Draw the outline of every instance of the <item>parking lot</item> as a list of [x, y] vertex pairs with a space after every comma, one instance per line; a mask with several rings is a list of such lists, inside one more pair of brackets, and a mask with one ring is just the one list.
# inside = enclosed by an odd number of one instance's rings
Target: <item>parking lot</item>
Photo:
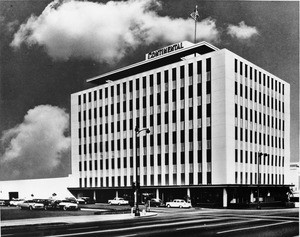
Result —
[[89, 204], [85, 205], [80, 203], [80, 210], [66, 210], [68, 211], [60, 210], [27, 210], [29, 209], [22, 210], [18, 207], [9, 206], [11, 207], [4, 206], [0, 207], [1, 213], [1, 220], [26, 219], [31, 218], [52, 217], [59, 216], [73, 216], [88, 215], [101, 214], [101, 212], [112, 212], [110, 213], [118, 212], [122, 213], [126, 212], [130, 212], [131, 207], [128, 205], [121, 206], [115, 205], [111, 205], [103, 203], [97, 203], [95, 204]]

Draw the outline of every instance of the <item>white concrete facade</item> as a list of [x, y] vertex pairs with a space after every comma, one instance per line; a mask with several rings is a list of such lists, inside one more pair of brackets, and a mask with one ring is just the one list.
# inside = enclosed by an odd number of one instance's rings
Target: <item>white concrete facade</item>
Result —
[[[288, 83], [235, 54], [225, 49], [219, 50], [214, 47], [212, 51], [202, 54], [196, 54], [179, 61], [136, 73], [71, 95], [72, 173], [78, 181], [74, 187], [89, 188], [130, 187], [135, 178], [135, 147], [134, 126], [150, 128], [151, 134], [140, 134], [138, 140], [140, 145], [138, 150], [139, 160], [139, 172], [141, 186], [152, 187], [242, 184], [246, 185], [257, 184], [257, 153], [261, 152], [269, 154], [260, 165], [261, 184], [274, 185], [289, 184], [288, 174], [290, 155], [290, 88]], [[194, 46], [207, 44], [202, 42]], [[142, 67], [139, 65], [131, 69]], [[105, 74], [101, 79], [105, 81]]]
[[0, 181], [0, 199], [11, 199], [10, 195], [13, 193], [19, 198], [25, 199], [38, 198], [47, 198], [51, 197], [54, 192], [57, 196], [57, 198], [63, 198], [74, 196], [68, 191], [68, 187], [75, 185], [74, 180], [71, 175], [67, 177], [53, 178], [38, 179], [18, 180]]

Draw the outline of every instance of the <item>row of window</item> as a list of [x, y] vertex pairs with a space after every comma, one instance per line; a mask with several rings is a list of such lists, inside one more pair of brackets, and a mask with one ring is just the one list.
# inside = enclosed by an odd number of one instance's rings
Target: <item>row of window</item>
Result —
[[[277, 93], [277, 91], [283, 95], [284, 95], [284, 84], [276, 80], [273, 79], [275, 78], [271, 78], [265, 74], [261, 72], [257, 71], [257, 69], [253, 69], [250, 65], [248, 68], [248, 65], [242, 62], [239, 63], [239, 69], [238, 66], [238, 61], [239, 60], [235, 59], [235, 73], [238, 73], [238, 70], [240, 75], [244, 75], [246, 79], [247, 78], [250, 77], [250, 80], [254, 79], [254, 81], [259, 83], [261, 85], [266, 86], [272, 90], [275, 90]], [[248, 70], [249, 68], [249, 72], [248, 74]]]
[[[284, 120], [279, 119], [269, 115], [259, 112], [255, 110], [249, 109], [246, 107], [240, 106], [240, 110], [239, 108], [240, 114], [240, 119], [243, 119], [248, 120], [248, 118], [250, 122], [254, 122], [259, 124], [284, 131], [284, 124], [285, 124]], [[239, 105], [235, 104], [235, 117], [238, 118], [238, 106]], [[249, 111], [249, 116], [248, 114]]]
[[[86, 161], [80, 161], [79, 164], [79, 171], [87, 171], [87, 166], [89, 161], [89, 170], [100, 170], [107, 169], [105, 170], [112, 169], [116, 169], [114, 168], [120, 169], [121, 167], [121, 159], [120, 157], [116, 159], [114, 158], [102, 160], [94, 160], [94, 166], [92, 160]], [[181, 152], [180, 155], [180, 164], [185, 164], [186, 160], [187, 161], [191, 164], [195, 162], [194, 161], [193, 151], [188, 151], [190, 152]], [[147, 156], [143, 154], [142, 159], [137, 160], [138, 164], [136, 165], [139, 167], [147, 167]], [[172, 153], [171, 165], [177, 165], [177, 153], [173, 152], [175, 153]], [[198, 150], [197, 153], [197, 163], [202, 163], [202, 150]], [[161, 166], [162, 160], [161, 154], [157, 154], [157, 156], [155, 159], [157, 163], [157, 166]], [[211, 162], [211, 149], [207, 149], [206, 151], [207, 155], [206, 160], [208, 163]], [[164, 163], [165, 165], [169, 165], [169, 155], [167, 152], [164, 157]], [[154, 155], [150, 155], [150, 159], [149, 162], [150, 166], [154, 167]], [[128, 168], [133, 168], [133, 156], [129, 157], [129, 166]], [[127, 168], [127, 161], [128, 157], [123, 157], [123, 168]], [[140, 161], [143, 161], [141, 165]], [[188, 157], [186, 156], [188, 153]], [[110, 167], [109, 165], [110, 162]]]
[[[99, 128], [97, 128], [97, 125], [94, 125], [94, 136], [97, 136], [98, 132], [100, 136], [106, 134], [110, 133], [108, 132], [114, 133], [115, 131], [115, 126], [113, 125], [116, 125], [116, 132], [120, 132], [121, 130], [121, 121], [116, 121], [118, 122], [111, 122], [109, 125], [108, 123], [99, 125]], [[149, 116], [149, 125], [147, 125], [147, 117], [143, 116], [141, 122], [139, 116], [135, 121], [138, 126], [141, 125], [140, 127], [153, 127], [154, 125], [154, 116], [153, 114]], [[177, 111], [172, 111], [172, 123], [181, 122], [185, 121], [185, 118], [186, 114], [184, 109], [180, 109], [180, 113], [179, 122], [177, 119]], [[155, 114], [156, 120], [156, 125], [161, 125], [162, 123], [167, 124], [169, 124], [169, 112], [165, 112], [164, 115], [164, 121], [161, 120], [161, 112], [156, 115]], [[127, 129], [132, 130], [133, 128], [133, 119], [129, 119], [129, 126], [127, 126], [127, 121], [125, 118], [123, 121], [123, 131], [126, 131]], [[85, 137], [83, 138], [87, 137], [87, 128], [83, 127], [78, 129], [78, 137], [80, 138]], [[189, 107], [187, 116], [188, 116], [187, 120], [193, 120], [194, 113], [193, 112], [193, 107]], [[207, 104], [206, 109], [206, 117], [209, 118], [211, 117], [211, 104]], [[198, 106], [197, 120], [202, 118], [202, 106]], [[89, 133], [88, 136], [92, 136], [92, 127], [90, 126], [89, 125], [88, 130]]]
[[[254, 102], [258, 102], [258, 103], [268, 107], [277, 111], [277, 108], [280, 113], [282, 111], [284, 114], [284, 102], [282, 102], [279, 100], [275, 99], [272, 97], [261, 92], [257, 93], [257, 90], [254, 90]], [[245, 93], [244, 95], [247, 100], [249, 96], [250, 101], [253, 101], [253, 92], [252, 88], [250, 88], [250, 92], [248, 97], [248, 89], [246, 85], [245, 87]], [[240, 84], [240, 96], [243, 97], [243, 86], [244, 85]], [[238, 95], [238, 88], [237, 90], [238, 85], [236, 81], [235, 84], [235, 95]]]
[[[105, 177], [106, 185], [104, 185], [104, 181], [103, 177], [100, 177], [99, 180], [100, 182], [98, 184], [98, 177], [94, 177], [94, 186], [97, 187], [106, 187], [110, 186], [113, 187], [117, 187], [121, 186], [121, 178], [123, 178], [123, 182], [125, 187], [127, 186], [131, 186], [133, 182], [133, 176], [130, 176], [130, 180], [128, 184], [127, 180], [127, 176], [122, 177], [120, 176], [115, 177], [111, 177], [111, 183], [109, 183], [109, 177]], [[80, 178], [79, 181], [79, 186], [82, 187], [92, 187], [93, 185], [93, 179], [91, 176], [88, 180], [88, 178]], [[163, 185], [178, 185], [177, 180], [177, 173], [174, 173], [172, 177], [173, 178], [173, 182], [171, 183], [169, 179], [169, 174], [165, 174], [165, 184]], [[149, 180], [147, 175], [143, 175], [141, 178], [143, 179], [143, 184], [146, 185], [154, 185], [154, 175], [150, 175]], [[188, 184], [193, 185], [194, 183], [194, 175], [193, 173], [189, 173], [188, 182]], [[211, 184], [212, 177], [211, 172], [207, 172], [206, 175], [207, 180], [207, 184]], [[180, 179], [180, 183], [181, 185], [185, 185], [185, 174], [181, 172]], [[202, 178], [203, 174], [202, 172], [198, 172], [198, 184], [202, 184]], [[158, 185], [162, 185], [162, 177], [159, 173], [158, 177]]]
[[[281, 104], [282, 106], [282, 111], [284, 114], [284, 102], [282, 102], [279, 100], [275, 99], [272, 97], [261, 92], [257, 93], [257, 90], [254, 90], [254, 102], [259, 102], [257, 103], [262, 104], [265, 106], [270, 107], [271, 104], [271, 108], [277, 110], [277, 106], [279, 111], [280, 113], [281, 111]], [[250, 88], [249, 98], [252, 102], [253, 98], [252, 88]], [[243, 97], [243, 87], [240, 83], [240, 96]], [[248, 96], [248, 93], [247, 86], [245, 86], [245, 97], [247, 100]], [[238, 95], [237, 88], [237, 81], [235, 84], [236, 89], [235, 90], [235, 95]], [[271, 100], [271, 103], [270, 102]]]
[[[154, 81], [154, 75], [152, 74], [147, 78], [145, 75], [144, 77], [135, 79], [135, 82], [136, 90], [140, 90], [140, 79], [142, 82], [142, 88], [144, 89], [148, 86], [153, 87]], [[99, 90], [99, 100], [103, 99], [103, 92], [104, 94], [104, 98], [108, 98], [108, 92], [109, 88], [107, 87]], [[173, 68], [171, 71], [171, 81], [176, 81], [177, 77], [177, 68]], [[191, 64], [188, 64], [188, 76], [191, 77], [194, 75], [193, 72], [193, 63], [189, 63]], [[197, 64], [197, 74], [200, 75], [202, 74], [202, 61], [198, 61]], [[211, 70], [211, 59], [209, 58], [207, 59], [206, 60], [206, 72], [210, 72]], [[181, 79], [185, 77], [185, 65], [181, 65], [179, 71], [180, 69], [180, 77]], [[169, 83], [169, 71], [165, 69], [164, 74], [164, 83]], [[156, 73], [156, 81], [157, 85], [161, 85], [161, 72]], [[133, 92], [133, 80], [129, 81], [129, 92]], [[120, 95], [120, 84], [116, 84], [116, 96]], [[126, 82], [123, 82], [122, 87], [123, 85], [123, 94], [127, 94], [126, 88]], [[115, 87], [111, 85], [110, 90], [112, 96], [113, 96], [115, 91]], [[88, 101], [91, 102], [92, 100], [92, 92], [88, 92]], [[94, 100], [97, 100], [97, 91], [94, 91]], [[86, 103], [86, 94], [83, 94], [83, 103]], [[80, 106], [81, 102], [81, 95], [79, 95], [78, 98], [78, 103]], [[149, 85], [147, 85], [147, 80], [149, 80]]]
[[[240, 172], [240, 181], [239, 183], [241, 184], [245, 183], [246, 184], [270, 184], [274, 185], [279, 184], [284, 184], [284, 175], [276, 174], [267, 174], [265, 173], [261, 174], [260, 172], [259, 176], [259, 180], [257, 180], [257, 173], [254, 174], [250, 172], [249, 175], [249, 181], [248, 178], [248, 172], [245, 173], [245, 181], [244, 183], [243, 176], [243, 172]], [[238, 184], [238, 176], [238, 172], [235, 172], [235, 183]], [[253, 181], [253, 177], [254, 175], [254, 179]], [[254, 180], [254, 183], [253, 182]]]
[[[258, 161], [260, 165], [276, 166], [281, 167], [281, 166], [284, 167], [284, 157], [273, 155], [264, 156], [259, 159], [258, 158], [258, 154], [259, 153], [250, 151], [251, 152], [240, 150], [240, 156], [238, 156], [238, 149], [235, 149], [235, 162], [238, 162], [238, 158], [240, 159], [240, 163], [244, 163], [242, 162], [253, 164], [253, 161], [256, 165]], [[248, 156], [249, 153], [249, 158]]]
[[[171, 144], [183, 143], [188, 142], [194, 142], [194, 137], [195, 129], [188, 129], [188, 136], [185, 135], [185, 130], [181, 130], [178, 138], [177, 131], [169, 132], [164, 133], [164, 144], [161, 137], [162, 137], [161, 133], [155, 134], [157, 135], [152, 134], [148, 137], [143, 135], [142, 142], [142, 147], [147, 147], [147, 141], [149, 138], [150, 147], [154, 146], [154, 136], [156, 136], [156, 145], [160, 146], [162, 145], [169, 145], [169, 136], [171, 139]], [[100, 152], [103, 152], [103, 144], [104, 146], [104, 151], [109, 151], [109, 141], [102, 141], [98, 143], [96, 141], [94, 144], [94, 153], [98, 153], [98, 146]], [[122, 140], [117, 138], [116, 143], [116, 150], [115, 147], [115, 139], [112, 138], [110, 141], [111, 145], [110, 150], [113, 151], [115, 150], [120, 151], [121, 149], [121, 144]], [[133, 137], [126, 139], [125, 137], [123, 140], [123, 149], [126, 150], [127, 148], [127, 141], [129, 141], [129, 148], [132, 149], [133, 147]], [[87, 154], [87, 144], [79, 145], [79, 155], [83, 154]], [[211, 128], [210, 126], [206, 128], [206, 140], [209, 141], [211, 140]], [[202, 141], [202, 128], [198, 128], [197, 131], [197, 138], [196, 136], [197, 141]], [[92, 143], [89, 143], [89, 153], [92, 153]], [[140, 139], [137, 139], [137, 147], [140, 148]], [[83, 147], [83, 153], [82, 150], [82, 145]]]
[[[274, 136], [267, 135], [260, 132], [255, 132], [253, 133], [252, 130], [251, 130], [240, 128], [239, 140], [242, 141], [248, 142], [248, 130], [249, 132], [249, 142], [252, 143], [267, 146], [284, 149], [284, 138], [281, 138]], [[238, 127], [235, 127], [235, 140], [238, 140]], [[253, 135], [254, 133], [254, 138], [253, 140]]]
[[[193, 118], [193, 107], [189, 107], [188, 110], [188, 116], [189, 120], [192, 120]], [[207, 117], [210, 117], [211, 115], [211, 109], [210, 104], [209, 102], [206, 106], [206, 111]], [[197, 118], [201, 118], [202, 116], [202, 107], [203, 106], [199, 105], [197, 107], [198, 114], [197, 112]], [[180, 117], [181, 121], [184, 121], [184, 113], [185, 113], [184, 109], [180, 109]], [[78, 112], [78, 121], [81, 122], [82, 120], [82, 111]], [[175, 123], [176, 121], [176, 110], [174, 110], [173, 112], [172, 110], [173, 120]], [[88, 119], [91, 120], [92, 118], [92, 113], [91, 109], [89, 109], [88, 114]], [[161, 119], [161, 115], [159, 112], [157, 115], [157, 120], [160, 124]], [[97, 108], [94, 108], [94, 119], [98, 118], [97, 117]], [[87, 117], [87, 113], [83, 112], [83, 121], [86, 121]], [[151, 114], [150, 116], [149, 114], [150, 120], [150, 126], [152, 126], [151, 124], [153, 121], [153, 114]], [[101, 107], [99, 110], [99, 116], [101, 119], [103, 115]], [[168, 120], [169, 114], [168, 110], [166, 113], [165, 111], [165, 120]], [[143, 120], [146, 121], [146, 116], [145, 117], [144, 115]], [[105, 113], [105, 117], [109, 115]], [[139, 118], [136, 119], [139, 120]]]

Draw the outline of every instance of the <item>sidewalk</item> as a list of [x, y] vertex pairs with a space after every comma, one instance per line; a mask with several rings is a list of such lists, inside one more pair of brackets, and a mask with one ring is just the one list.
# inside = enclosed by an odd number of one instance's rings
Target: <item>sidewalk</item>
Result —
[[1, 228], [4, 227], [26, 226], [31, 225], [35, 225], [56, 224], [72, 224], [77, 223], [96, 222], [100, 221], [119, 220], [148, 217], [157, 215], [157, 213], [150, 213], [148, 212], [143, 215], [142, 212], [140, 217], [135, 217], [134, 214], [117, 214], [97, 215], [75, 216], [52, 217], [42, 218], [19, 219], [13, 220], [5, 220], [0, 223]]

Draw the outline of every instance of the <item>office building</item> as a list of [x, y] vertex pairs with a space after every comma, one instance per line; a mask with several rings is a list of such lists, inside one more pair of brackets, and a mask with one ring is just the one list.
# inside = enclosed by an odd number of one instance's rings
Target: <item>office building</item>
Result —
[[[262, 201], [282, 200], [288, 189], [289, 180], [288, 175], [290, 155], [290, 87], [288, 83], [241, 57], [226, 49], [220, 49], [206, 42], [194, 44], [184, 41], [146, 54], [145, 60], [138, 63], [86, 80], [96, 86], [71, 95], [72, 169], [72, 174], [78, 178], [78, 186], [68, 189], [76, 195], [91, 195], [101, 202], [116, 196], [131, 195], [131, 187], [135, 179], [135, 155], [137, 146], [138, 164], [138, 172], [142, 194], [147, 195], [151, 194], [167, 201], [173, 198], [190, 198], [193, 204], [209, 204], [226, 207], [229, 203], [253, 202], [259, 193]], [[150, 134], [140, 133], [136, 142], [134, 128], [150, 128]]]

